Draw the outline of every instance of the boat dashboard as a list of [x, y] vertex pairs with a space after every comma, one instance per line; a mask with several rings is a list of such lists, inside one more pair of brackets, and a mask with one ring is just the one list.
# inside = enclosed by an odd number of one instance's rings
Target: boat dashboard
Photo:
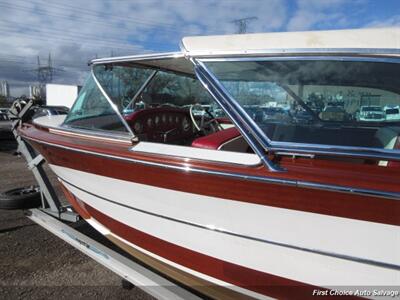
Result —
[[168, 107], [169, 108], [159, 107], [154, 108], [150, 108], [136, 111], [124, 117], [131, 129], [138, 137], [140, 141], [158, 142], [163, 143], [180, 144], [184, 144], [194, 137], [196, 132], [191, 120], [189, 110], [185, 109]]

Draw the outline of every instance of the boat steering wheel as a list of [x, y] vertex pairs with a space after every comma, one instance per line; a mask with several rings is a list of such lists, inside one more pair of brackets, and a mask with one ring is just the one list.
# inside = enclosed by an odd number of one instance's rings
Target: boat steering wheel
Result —
[[[205, 108], [201, 105], [197, 103], [191, 105], [189, 110], [191, 119], [194, 126], [199, 132], [202, 132], [207, 135], [208, 134], [216, 132], [223, 129], [222, 127], [214, 116]], [[194, 116], [194, 110], [200, 111], [201, 113], [200, 120]], [[210, 116], [208, 117], [210, 118], [206, 118], [206, 115]]]

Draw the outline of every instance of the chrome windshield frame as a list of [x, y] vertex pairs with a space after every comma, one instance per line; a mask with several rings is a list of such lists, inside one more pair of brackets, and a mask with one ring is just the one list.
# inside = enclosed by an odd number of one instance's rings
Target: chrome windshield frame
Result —
[[89, 65], [108, 64], [112, 63], [129, 62], [137, 62], [149, 60], [158, 60], [167, 59], [178, 58], [182, 58], [185, 56], [184, 53], [180, 52], [167, 52], [165, 53], [152, 53], [136, 55], [126, 56], [114, 57], [104, 58], [94, 59], [89, 62]]
[[285, 170], [273, 162], [268, 158], [268, 154], [260, 144], [260, 142], [252, 134], [248, 124], [245, 119], [250, 117], [246, 114], [243, 114], [243, 109], [236, 102], [231, 99], [229, 95], [225, 90], [220, 88], [212, 77], [200, 67], [196, 61], [192, 60], [195, 67], [195, 72], [197, 77], [210, 94], [219, 105], [223, 108], [225, 112], [230, 118], [236, 127], [252, 149], [257, 154], [264, 165], [269, 170], [273, 172], [283, 172]]
[[141, 95], [146, 88], [152, 81], [154, 77], [155, 77], [158, 72], [158, 70], [154, 70], [149, 76], [136, 93], [132, 98], [128, 105], [127, 105], [123, 108], [126, 109], [133, 104], [135, 104], [136, 99]]
[[378, 148], [345, 146], [317, 144], [272, 141], [260, 128], [257, 124], [245, 111], [241, 106], [230, 94], [219, 80], [210, 70], [206, 65], [207, 62], [245, 61], [258, 61], [313, 60], [355, 61], [381, 62], [386, 63], [396, 63], [400, 64], [400, 57], [389, 57], [375, 56], [371, 57], [363, 56], [332, 56], [327, 53], [327, 55], [309, 56], [300, 55], [294, 56], [250, 57], [235, 57], [191, 58], [194, 62], [203, 73], [207, 76], [214, 87], [221, 91], [228, 103], [238, 111], [249, 133], [258, 141], [265, 151], [271, 153], [282, 152], [280, 153], [292, 152], [296, 152], [308, 154], [316, 154], [334, 156], [341, 156], [359, 158], [364, 158], [388, 160], [400, 160], [400, 150], [394, 150]]

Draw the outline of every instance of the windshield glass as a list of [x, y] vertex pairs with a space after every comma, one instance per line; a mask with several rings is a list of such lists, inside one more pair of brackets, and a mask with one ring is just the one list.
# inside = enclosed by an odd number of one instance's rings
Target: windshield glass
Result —
[[116, 132], [123, 133], [127, 133], [127, 130], [120, 118], [102, 93], [95, 81], [92, 75], [90, 75], [67, 116], [64, 122], [64, 124], [70, 127], [81, 129], [95, 130]]
[[124, 113], [124, 111], [131, 102], [133, 98], [140, 88], [154, 71], [154, 70], [145, 68], [137, 65], [127, 66], [114, 65], [110, 64], [103, 65], [95, 65], [93, 68], [94, 74], [102, 87], [121, 113]]
[[362, 111], [364, 112], [369, 111], [382, 111], [382, 108], [380, 107], [362, 107], [361, 110]]
[[399, 114], [399, 109], [386, 109], [385, 111], [387, 115], [390, 114]]
[[335, 60], [253, 60], [228, 60], [222, 61], [213, 60], [205, 61], [206, 65], [222, 84], [230, 94], [234, 98], [272, 141], [335, 145], [380, 148], [387, 148], [390, 140], [397, 138], [399, 134], [400, 116], [388, 118], [384, 110], [384, 106], [397, 107], [400, 103], [400, 80], [397, 75], [400, 70], [399, 64], [393, 63], [343, 61]]

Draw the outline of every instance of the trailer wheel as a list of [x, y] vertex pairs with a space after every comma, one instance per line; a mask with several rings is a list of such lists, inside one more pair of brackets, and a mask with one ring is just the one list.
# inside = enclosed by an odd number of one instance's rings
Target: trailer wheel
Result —
[[17, 209], [22, 209], [35, 208], [41, 206], [41, 199], [40, 190], [38, 186], [30, 186], [28, 187], [18, 188], [6, 191], [7, 192], [0, 193], [0, 209], [10, 209], [8, 210]]

